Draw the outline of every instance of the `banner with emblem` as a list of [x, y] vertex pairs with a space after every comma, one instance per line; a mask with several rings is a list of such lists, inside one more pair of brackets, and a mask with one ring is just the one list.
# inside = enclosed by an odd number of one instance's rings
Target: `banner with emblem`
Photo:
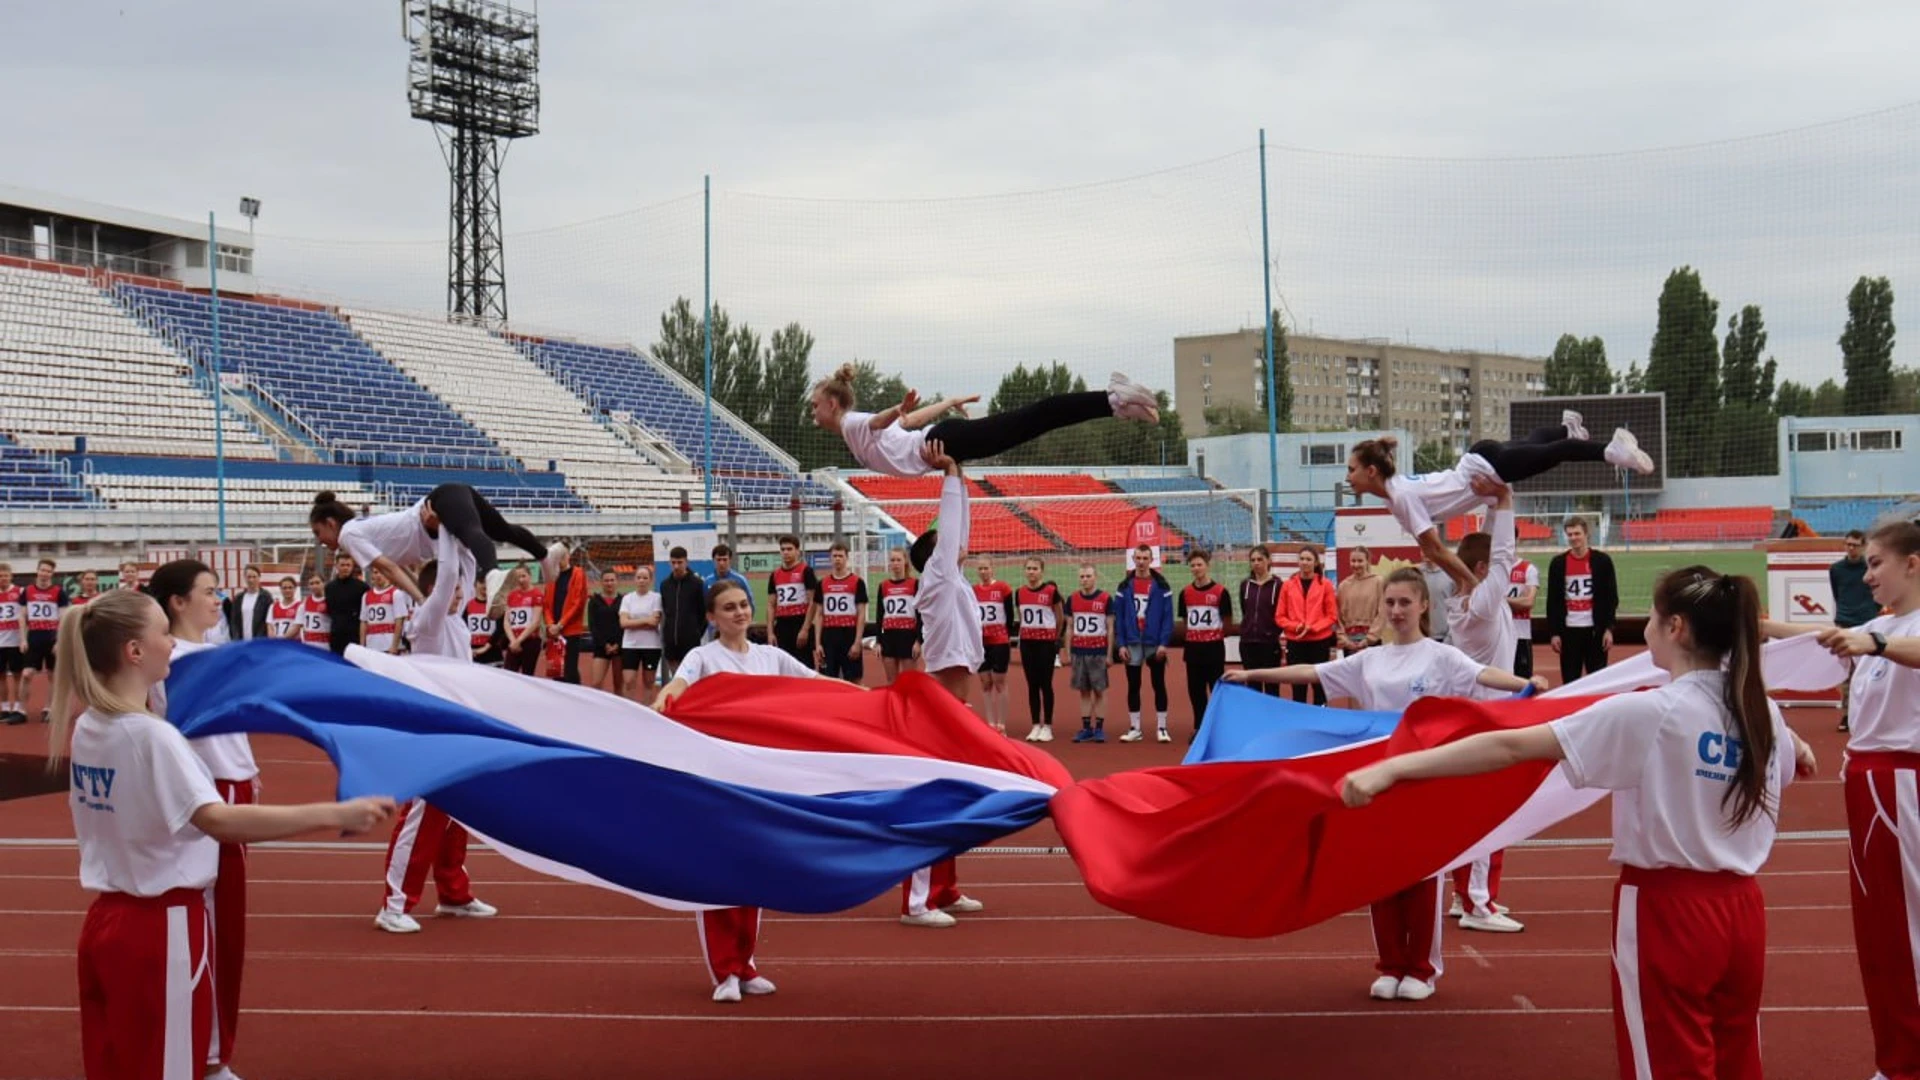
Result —
[[1152, 565], [1155, 569], [1162, 567], [1162, 533], [1158, 510], [1154, 507], [1147, 507], [1138, 513], [1130, 524], [1124, 546], [1129, 552], [1140, 545], [1148, 545], [1152, 550]]

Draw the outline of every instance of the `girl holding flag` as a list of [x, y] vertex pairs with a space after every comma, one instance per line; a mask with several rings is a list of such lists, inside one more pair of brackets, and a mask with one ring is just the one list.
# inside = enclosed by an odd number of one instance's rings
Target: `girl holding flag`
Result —
[[[823, 678], [782, 648], [749, 642], [746, 632], [754, 620], [753, 602], [744, 585], [733, 579], [719, 579], [706, 594], [707, 613], [717, 638], [692, 650], [676, 669], [675, 675], [654, 700], [653, 708], [670, 716], [671, 703], [702, 678], [720, 673], [801, 678]], [[708, 909], [697, 912], [703, 955], [715, 986], [713, 1001], [725, 1003], [739, 1002], [743, 995], [774, 994], [776, 985], [760, 974], [754, 962], [762, 911], [756, 907]]]
[[[1350, 697], [1366, 710], [1403, 712], [1415, 699], [1426, 696], [1469, 697], [1479, 686], [1516, 693], [1530, 685], [1545, 690], [1545, 680], [1524, 681], [1506, 672], [1476, 663], [1456, 648], [1428, 639], [1429, 603], [1425, 580], [1417, 568], [1402, 568], [1388, 578], [1381, 600], [1387, 624], [1384, 644], [1323, 664], [1228, 672], [1226, 680], [1239, 683], [1307, 684], [1324, 686], [1331, 697]], [[1431, 997], [1443, 968], [1440, 953], [1441, 893], [1438, 874], [1371, 906], [1373, 932], [1379, 953], [1378, 974], [1369, 991], [1374, 999], [1419, 1001]]]
[[1616, 695], [1547, 724], [1475, 735], [1440, 747], [1388, 759], [1344, 777], [1340, 789], [1347, 806], [1362, 807], [1400, 781], [1492, 772], [1523, 761], [1560, 761], [1574, 785], [1612, 790], [1612, 860], [1622, 866], [1614, 903], [1614, 1011], [1620, 1075], [1627, 1080], [1688, 1076], [1757, 1080], [1762, 1076], [1758, 1022], [1765, 959], [1766, 915], [1756, 875], [1771, 851], [1781, 790], [1794, 778], [1814, 775], [1814, 754], [1789, 729], [1761, 683], [1759, 597], [1751, 581], [1697, 566], [1670, 572], [1657, 584], [1646, 639], [1655, 664], [1673, 676], [1666, 687]]

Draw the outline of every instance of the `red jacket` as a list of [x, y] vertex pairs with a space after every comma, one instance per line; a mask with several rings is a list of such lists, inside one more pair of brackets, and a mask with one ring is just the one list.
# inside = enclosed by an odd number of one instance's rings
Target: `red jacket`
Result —
[[[1282, 584], [1275, 612], [1275, 622], [1286, 641], [1319, 641], [1333, 636], [1338, 623], [1338, 615], [1335, 588], [1323, 574], [1315, 574], [1310, 586], [1303, 589], [1301, 575], [1296, 575]], [[1298, 631], [1303, 622], [1307, 628], [1305, 634]]]
[[574, 637], [586, 634], [585, 612], [588, 595], [587, 575], [584, 569], [571, 567], [561, 571], [561, 575], [569, 579], [563, 608], [556, 611], [558, 577], [545, 585], [545, 614], [550, 623], [559, 626], [561, 637]]

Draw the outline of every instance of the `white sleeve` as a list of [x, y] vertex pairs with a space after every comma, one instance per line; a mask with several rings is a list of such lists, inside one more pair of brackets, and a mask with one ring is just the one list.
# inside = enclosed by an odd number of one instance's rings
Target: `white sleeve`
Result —
[[968, 540], [970, 529], [970, 507], [964, 479], [948, 474], [943, 479], [939, 510], [939, 533], [934, 554], [928, 566], [938, 565], [945, 570], [957, 573], [960, 552]]
[[820, 677], [818, 672], [813, 669], [802, 664], [783, 649], [775, 649], [774, 653], [779, 670], [778, 674], [791, 677], [812, 678]]
[[341, 525], [339, 535], [339, 548], [353, 557], [355, 561], [363, 570], [371, 565], [374, 560], [383, 554], [368, 535], [369, 527], [367, 519], [357, 518]]
[[1388, 500], [1393, 515], [1412, 538], [1416, 538], [1434, 526], [1415, 485], [1410, 482], [1403, 482], [1390, 492]]
[[1321, 686], [1329, 697], [1345, 697], [1363, 701], [1367, 700], [1364, 690], [1367, 681], [1366, 674], [1367, 657], [1375, 655], [1370, 649], [1317, 665], [1315, 669]]
[[701, 646], [691, 650], [675, 670], [675, 678], [685, 682], [690, 686], [709, 674], [707, 670], [706, 656], [707, 646]]
[[1443, 662], [1447, 669], [1447, 685], [1454, 690], [1451, 696], [1471, 697], [1476, 691], [1480, 674], [1490, 666], [1479, 663], [1456, 646], [1443, 642], [1438, 644], [1442, 647]]
[[1639, 787], [1665, 718], [1664, 699], [1647, 693], [1624, 693], [1613, 696], [1549, 724], [1564, 753], [1568, 775], [1575, 787], [1626, 790]]
[[1481, 618], [1512, 618], [1512, 612], [1507, 603], [1507, 594], [1516, 560], [1515, 539], [1515, 519], [1512, 511], [1495, 509], [1491, 516], [1490, 527], [1492, 544], [1488, 571], [1484, 580], [1473, 590], [1468, 609]]
[[148, 756], [148, 782], [171, 835], [177, 835], [189, 828], [192, 816], [201, 806], [224, 801], [213, 783], [206, 766], [194, 752], [186, 739], [168, 725], [155, 724], [151, 737], [144, 740], [144, 748]]
[[1779, 784], [1783, 791], [1795, 781], [1797, 766], [1793, 733], [1785, 721], [1783, 712], [1776, 702], [1768, 700], [1771, 721], [1775, 731], [1775, 757], [1779, 773]]

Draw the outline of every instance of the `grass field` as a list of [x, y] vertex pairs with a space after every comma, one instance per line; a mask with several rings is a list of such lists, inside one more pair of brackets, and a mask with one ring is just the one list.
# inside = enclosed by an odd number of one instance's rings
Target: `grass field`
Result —
[[[1740, 549], [1685, 549], [1665, 550], [1609, 549], [1619, 578], [1621, 614], [1642, 615], [1649, 611], [1654, 583], [1661, 573], [1687, 565], [1704, 564], [1720, 572], [1744, 575], [1752, 578], [1765, 596], [1765, 553]], [[1079, 559], [1055, 554], [1047, 558], [1046, 577], [1067, 591], [1076, 588]], [[1129, 566], [1113, 551], [1103, 551], [1092, 558], [1101, 588], [1112, 589]], [[1249, 571], [1243, 555], [1214, 562], [1213, 577], [1234, 590]], [[1017, 584], [1024, 583], [1023, 563], [1018, 556], [996, 557], [996, 577]], [[1184, 563], [1169, 562], [1161, 571], [1176, 591], [1190, 582], [1192, 576]], [[1550, 559], [1562, 549], [1522, 550], [1521, 556], [1535, 563], [1544, 579]], [[752, 575], [756, 596], [765, 596], [765, 575]], [[885, 571], [869, 574], [869, 588], [876, 588]]]

